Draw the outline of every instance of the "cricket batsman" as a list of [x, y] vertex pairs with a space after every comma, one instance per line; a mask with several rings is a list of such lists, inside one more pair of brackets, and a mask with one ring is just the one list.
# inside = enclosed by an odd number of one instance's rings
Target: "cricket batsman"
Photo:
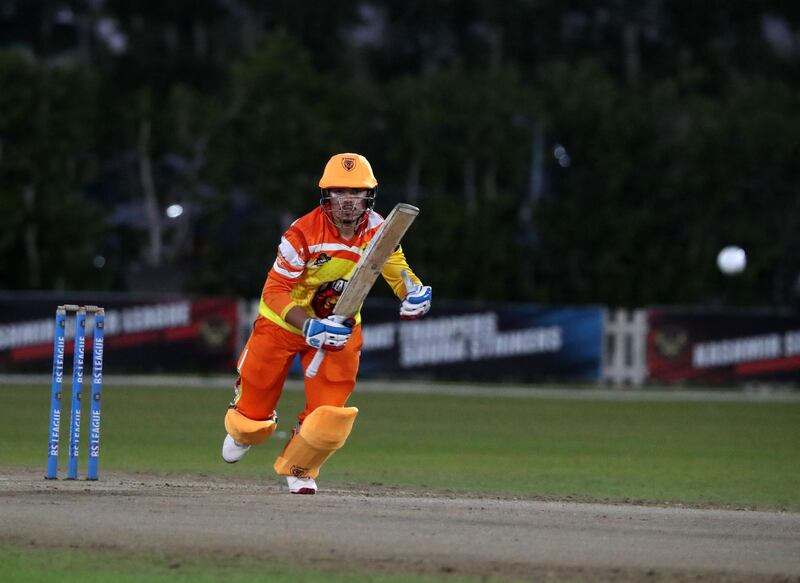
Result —
[[[295, 355], [300, 354], [303, 370], [308, 367], [318, 349], [326, 350], [326, 355], [315, 378], [305, 378], [306, 407], [297, 417], [298, 422], [285, 448], [274, 464], [275, 472], [286, 477], [290, 493], [296, 494], [316, 494], [316, 479], [324, 462], [344, 444], [351, 431], [358, 409], [344, 406], [354, 389], [362, 344], [360, 313], [349, 320], [331, 313], [365, 248], [385, 219], [373, 210], [378, 184], [368, 160], [357, 153], [335, 154], [328, 162], [319, 183], [321, 197], [319, 206], [293, 223], [281, 238], [276, 258], [268, 274], [261, 296], [258, 314], [251, 334], [238, 360], [234, 399], [225, 416], [224, 422], [227, 433], [222, 446], [222, 458], [230, 464], [239, 461], [252, 446], [265, 442], [277, 427], [276, 407]], [[402, 248], [398, 245], [380, 273], [400, 300], [400, 319], [416, 319], [427, 313], [431, 305], [432, 291], [408, 267]]]

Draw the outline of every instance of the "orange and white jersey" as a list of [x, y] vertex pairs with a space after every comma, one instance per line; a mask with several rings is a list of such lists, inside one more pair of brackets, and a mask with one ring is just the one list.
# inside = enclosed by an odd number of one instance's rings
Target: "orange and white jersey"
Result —
[[[384, 220], [382, 216], [370, 210], [366, 219], [351, 240], [341, 238], [338, 231], [325, 216], [321, 208], [317, 208], [293, 223], [282, 237], [275, 262], [270, 270], [261, 295], [259, 314], [285, 329], [301, 335], [300, 330], [285, 321], [285, 315], [294, 305], [302, 308], [310, 317], [323, 318], [331, 314], [334, 306], [346, 283], [350, 278], [362, 253]], [[383, 268], [382, 275], [398, 298], [404, 298], [406, 291], [400, 272], [406, 268], [415, 283], [422, 284], [409, 268], [401, 247], [397, 247]], [[356, 323], [360, 322], [360, 312], [356, 317]]]

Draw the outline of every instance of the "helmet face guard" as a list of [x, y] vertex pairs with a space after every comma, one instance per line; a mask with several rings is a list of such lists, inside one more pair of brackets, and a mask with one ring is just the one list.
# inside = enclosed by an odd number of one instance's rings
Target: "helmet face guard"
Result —
[[[363, 224], [374, 206], [376, 196], [377, 182], [369, 162], [363, 155], [351, 153], [333, 155], [328, 162], [319, 183], [321, 191], [320, 205], [326, 217], [336, 228], [351, 227], [356, 230]], [[332, 196], [331, 191], [349, 191], [341, 193], [341, 198], [337, 207], [337, 195]]]
[[[350, 226], [357, 231], [364, 223], [375, 205], [377, 187], [370, 189], [363, 189], [367, 192], [366, 196], [358, 195], [349, 196], [345, 194], [340, 198], [331, 195], [331, 190], [337, 190], [336, 188], [328, 189], [321, 189], [321, 197], [319, 203], [327, 219], [338, 228]], [[353, 225], [348, 225], [347, 219], [351, 219]]]

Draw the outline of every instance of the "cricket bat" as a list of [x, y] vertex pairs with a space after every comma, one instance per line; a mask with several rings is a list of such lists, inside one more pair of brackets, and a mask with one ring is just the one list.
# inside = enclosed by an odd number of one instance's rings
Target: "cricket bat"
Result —
[[[365, 249], [354, 270], [353, 274], [334, 307], [332, 314], [349, 318], [354, 317], [363, 303], [388, 259], [397, 247], [404, 235], [415, 219], [419, 212], [417, 207], [403, 203], [398, 203], [381, 225], [375, 235]], [[319, 348], [305, 373], [308, 378], [313, 378], [317, 373], [325, 355], [325, 350]]]

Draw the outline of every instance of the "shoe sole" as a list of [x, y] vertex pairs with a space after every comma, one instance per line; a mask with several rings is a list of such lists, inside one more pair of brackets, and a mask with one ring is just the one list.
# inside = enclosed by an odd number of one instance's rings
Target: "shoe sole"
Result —
[[239, 462], [244, 457], [244, 453], [242, 456], [237, 459], [229, 460], [222, 455], [221, 456], [222, 460], [229, 464], [233, 464]]
[[245, 452], [239, 457], [237, 459], [229, 460], [225, 458], [224, 454], [221, 454], [222, 460], [229, 464], [233, 464], [236, 463], [242, 459], [249, 449], [249, 447], [247, 451], [246, 449]]
[[302, 488], [296, 491], [290, 491], [291, 494], [309, 495], [313, 495], [316, 494], [316, 490], [311, 488]]

